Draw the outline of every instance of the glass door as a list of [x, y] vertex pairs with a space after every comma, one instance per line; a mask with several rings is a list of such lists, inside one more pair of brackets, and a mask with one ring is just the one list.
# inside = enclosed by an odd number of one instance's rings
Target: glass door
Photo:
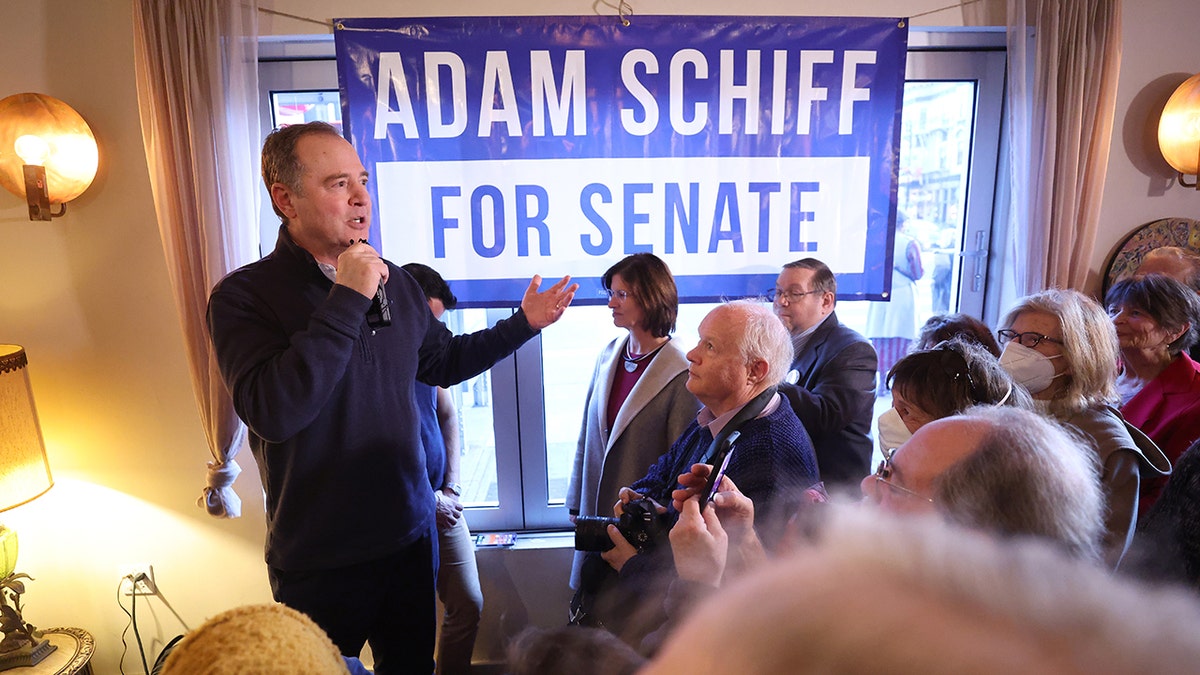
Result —
[[[891, 404], [883, 383], [889, 368], [908, 351], [925, 321], [935, 314], [961, 312], [977, 317], [983, 316], [1000, 140], [1005, 61], [1003, 34], [965, 32], [911, 34], [903, 105], [897, 202], [898, 211], [890, 301], [838, 303], [839, 318], [871, 340], [879, 355], [879, 408]], [[974, 46], [968, 50], [957, 44], [969, 40]]]

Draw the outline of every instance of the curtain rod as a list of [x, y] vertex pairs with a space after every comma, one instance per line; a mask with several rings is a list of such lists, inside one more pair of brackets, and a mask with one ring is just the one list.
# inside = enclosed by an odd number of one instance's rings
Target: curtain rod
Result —
[[[264, 13], [288, 18], [321, 26], [332, 32], [332, 24], [331, 20], [326, 21], [292, 14], [276, 10], [259, 7], [258, 11]], [[939, 8], [910, 15], [909, 19], [921, 17], [957, 8], [976, 3], [983, 0], [962, 0], [960, 2]], [[618, 17], [625, 25], [629, 25], [628, 17], [632, 15], [632, 7], [624, 0], [620, 0], [620, 4], [615, 7], [618, 11]], [[611, 6], [608, 2], [602, 3]]]
[[981, 1], [982, 0], [963, 0], [957, 3], [936, 9], [930, 10], [916, 14], [910, 15], [909, 19], [921, 17], [961, 7]]
[[257, 11], [264, 13], [289, 18], [300, 21], [316, 24], [322, 26], [332, 32], [332, 20], [321, 20], [287, 13], [267, 8], [259, 7]]

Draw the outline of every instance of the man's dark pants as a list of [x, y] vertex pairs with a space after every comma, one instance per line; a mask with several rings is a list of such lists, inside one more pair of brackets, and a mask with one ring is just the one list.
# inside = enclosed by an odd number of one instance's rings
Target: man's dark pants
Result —
[[344, 656], [358, 656], [365, 641], [370, 643], [374, 660], [374, 672], [378, 675], [389, 675], [397, 673], [428, 675], [434, 671], [433, 655], [436, 637], [435, 540], [427, 534], [398, 552], [385, 558], [340, 568], [310, 571], [287, 571], [272, 567], [268, 569], [273, 596], [276, 600], [308, 615], [323, 628]]

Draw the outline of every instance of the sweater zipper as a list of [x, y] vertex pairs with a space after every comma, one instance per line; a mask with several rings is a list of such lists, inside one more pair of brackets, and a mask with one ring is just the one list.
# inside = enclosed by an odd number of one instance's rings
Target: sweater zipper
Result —
[[362, 359], [364, 363], [371, 364], [375, 362], [374, 353], [374, 349], [370, 343], [372, 338], [376, 335], [377, 330], [370, 327], [364, 319], [360, 333], [361, 339], [359, 340]]

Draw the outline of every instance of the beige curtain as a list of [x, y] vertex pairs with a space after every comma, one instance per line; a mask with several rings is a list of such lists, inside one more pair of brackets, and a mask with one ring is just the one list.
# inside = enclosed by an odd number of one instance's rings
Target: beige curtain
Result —
[[964, 26], [1005, 26], [1007, 22], [1006, 0], [963, 0], [960, 4]]
[[257, 257], [258, 184], [256, 166], [260, 141], [257, 104], [257, 0], [134, 0], [135, 63], [143, 138], [160, 231], [186, 345], [196, 400], [213, 459], [208, 462], [207, 482], [198, 503], [215, 517], [239, 517], [242, 504], [231, 486], [241, 469], [234, 458], [245, 441], [245, 429], [238, 419], [217, 367], [206, 329], [206, 303], [211, 288], [224, 274]]
[[1010, 140], [1013, 197], [1009, 244], [1014, 264], [1018, 296], [1050, 287], [1084, 289], [1095, 242], [1109, 152], [1121, 55], [1121, 0], [1008, 0], [1008, 28]]

